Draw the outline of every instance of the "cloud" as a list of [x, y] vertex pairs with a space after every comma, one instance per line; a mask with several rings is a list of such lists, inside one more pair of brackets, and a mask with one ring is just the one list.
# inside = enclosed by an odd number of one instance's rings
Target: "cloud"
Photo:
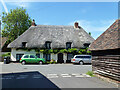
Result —
[[1, 2], [4, 8], [6, 13], [8, 13], [8, 10], [6, 5], [5, 4], [3, 0], [1, 0]]
[[96, 38], [110, 27], [111, 24], [112, 26], [112, 23], [116, 20], [112, 19], [114, 20], [105, 20], [95, 21], [81, 20], [76, 20], [72, 22], [71, 22], [67, 25], [74, 25], [74, 22], [77, 21], [81, 27], [85, 29], [87, 32], [91, 32], [93, 37], [96, 39]]
[[28, 2], [24, 2], [20, 1], [22, 2], [10, 2], [7, 4], [14, 6], [26, 8], [29, 8], [30, 7], [30, 3]]

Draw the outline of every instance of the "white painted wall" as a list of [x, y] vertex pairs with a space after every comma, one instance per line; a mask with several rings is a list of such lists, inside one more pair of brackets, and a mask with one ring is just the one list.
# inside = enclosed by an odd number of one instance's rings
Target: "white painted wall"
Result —
[[[11, 61], [16, 61], [16, 54], [31, 54], [36, 55], [36, 54], [35, 50], [32, 50], [28, 52], [29, 51], [20, 50], [16, 50], [16, 48], [12, 48], [11, 51]], [[51, 60], [54, 59], [52, 60], [56, 60], [57, 63], [58, 55], [53, 53], [51, 55]], [[67, 54], [65, 53], [63, 53], [63, 58], [65, 64], [67, 59]], [[43, 53], [40, 53], [40, 58], [43, 58]]]
[[67, 59], [67, 54], [65, 53], [63, 53], [63, 58], [65, 64]]
[[52, 53], [51, 56], [51, 60], [54, 59], [52, 60], [56, 60], [57, 63], [57, 54]]
[[[28, 52], [29, 51], [20, 50], [16, 50], [16, 48], [12, 48], [11, 51], [11, 61], [16, 61], [16, 54], [31, 54], [36, 55], [36, 54], [35, 50], [32, 50]], [[40, 58], [43, 58], [43, 54], [41, 52], [40, 54]]]

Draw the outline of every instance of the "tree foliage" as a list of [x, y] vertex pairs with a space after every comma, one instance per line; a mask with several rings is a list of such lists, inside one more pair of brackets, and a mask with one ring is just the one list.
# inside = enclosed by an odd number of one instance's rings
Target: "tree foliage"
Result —
[[7, 13], [3, 12], [2, 19], [2, 24], [3, 28], [2, 33], [2, 37], [8, 37], [8, 41], [9, 43], [13, 41], [14, 40], [24, 32], [31, 26], [31, 22], [32, 22], [29, 16], [26, 12], [26, 9], [21, 8], [18, 8], [14, 9], [13, 10], [11, 9], [9, 13]]

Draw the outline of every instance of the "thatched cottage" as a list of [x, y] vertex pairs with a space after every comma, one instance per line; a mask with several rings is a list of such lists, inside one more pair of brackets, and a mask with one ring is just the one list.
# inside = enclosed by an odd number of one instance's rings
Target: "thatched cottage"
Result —
[[[33, 49], [35, 48], [42, 49], [58, 49], [75, 48], [82, 48], [86, 46], [86, 45], [88, 46], [95, 40], [80, 26], [79, 26], [77, 22], [73, 25], [75, 26], [71, 26], [55, 25], [37, 25], [36, 26], [35, 21], [33, 21], [31, 27], [27, 30], [21, 35], [7, 46], [9, 47], [7, 48], [11, 48], [11, 60], [14, 61], [18, 61], [24, 53], [25, 54], [34, 54], [42, 58], [46, 58], [46, 60], [50, 60], [53, 59], [58, 61], [56, 62], [63, 62], [70, 61], [71, 54], [63, 53], [50, 54], [46, 54], [39, 52], [35, 53], [37, 52]], [[32, 50], [30, 51], [25, 51], [21, 49], [28, 48], [28, 49], [32, 48]]]
[[92, 52], [92, 68], [95, 73], [101, 75], [108, 77], [115, 80], [120, 81], [120, 66], [119, 68], [120, 64], [120, 19], [117, 20], [102, 34], [90, 45], [90, 49]]

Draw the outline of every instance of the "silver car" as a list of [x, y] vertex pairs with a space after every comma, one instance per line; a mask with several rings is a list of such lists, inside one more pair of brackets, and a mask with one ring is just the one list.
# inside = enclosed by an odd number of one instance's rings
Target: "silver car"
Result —
[[90, 55], [75, 55], [71, 60], [72, 63], [80, 63], [78, 64], [83, 65], [85, 63], [91, 63], [92, 56]]

